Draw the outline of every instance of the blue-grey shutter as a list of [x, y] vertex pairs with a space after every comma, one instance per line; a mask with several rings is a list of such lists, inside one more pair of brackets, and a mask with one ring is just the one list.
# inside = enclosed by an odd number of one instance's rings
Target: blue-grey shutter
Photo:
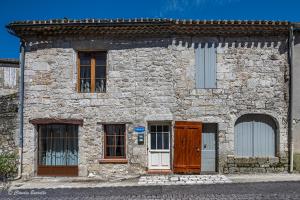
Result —
[[257, 117], [254, 122], [253, 120], [253, 125], [254, 131], [253, 129], [254, 137], [254, 156], [263, 157], [270, 157], [275, 156], [275, 125], [271, 119], [267, 117], [261, 116], [259, 117], [262, 118], [258, 120]]
[[253, 144], [253, 130], [252, 121], [243, 121], [243, 122], [236, 124], [234, 132], [235, 132], [235, 155], [240, 156], [248, 157], [252, 156]]
[[203, 44], [199, 44], [199, 47], [196, 49], [195, 54], [195, 61], [196, 65], [195, 69], [196, 73], [195, 72], [196, 78], [195, 77], [196, 83], [196, 88], [204, 88], [205, 86], [204, 81], [205, 81], [204, 77], [205, 73], [204, 68], [205, 67], [204, 58], [205, 53], [204, 48], [205, 48]]
[[213, 43], [208, 43], [204, 46], [206, 46], [205, 51], [205, 88], [216, 88], [216, 51], [215, 47]]
[[235, 155], [248, 157], [252, 156], [259, 157], [271, 157], [275, 156], [275, 141], [276, 133], [275, 135], [276, 127], [274, 121], [271, 117], [264, 115], [260, 115], [254, 114], [252, 115], [246, 115], [242, 117], [238, 121], [235, 126]]
[[199, 45], [199, 46], [196, 50], [196, 88], [216, 88], [216, 51], [215, 44], [213, 43], [203, 43]]

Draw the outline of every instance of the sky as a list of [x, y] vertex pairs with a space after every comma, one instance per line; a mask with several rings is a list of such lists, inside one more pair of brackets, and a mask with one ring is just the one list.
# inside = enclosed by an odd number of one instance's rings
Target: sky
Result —
[[0, 0], [0, 58], [18, 58], [19, 54], [19, 39], [9, 34], [4, 26], [11, 22], [18, 20], [39, 20], [65, 18], [74, 19], [99, 18], [168, 18], [177, 19], [222, 20], [280, 20], [296, 22], [300, 22], [300, 0]]

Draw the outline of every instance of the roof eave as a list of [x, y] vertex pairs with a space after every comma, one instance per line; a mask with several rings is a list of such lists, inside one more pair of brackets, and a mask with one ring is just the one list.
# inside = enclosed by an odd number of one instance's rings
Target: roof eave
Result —
[[[41, 36], [79, 33], [81, 31], [85, 33], [89, 32], [92, 34], [98, 34], [102, 33], [111, 34], [118, 33], [116, 34], [126, 35], [126, 33], [143, 35], [154, 33], [167, 33], [172, 35], [176, 35], [184, 33], [188, 35], [201, 34], [200, 28], [208, 32], [212, 35], [229, 34], [257, 35], [257, 33], [274, 35], [278, 34], [280, 35], [288, 33], [289, 22], [273, 21], [219, 21], [204, 21], [194, 20], [189, 21], [183, 20], [152, 20], [147, 21], [143, 20], [137, 21], [132, 20], [122, 21], [114, 20], [108, 21], [98, 20], [100, 21], [88, 20], [82, 21], [78, 20], [68, 21], [63, 20], [53, 21], [49, 20], [47, 21], [33, 21], [17, 22], [11, 23], [6, 26], [8, 32], [20, 38], [25, 38], [31, 36]], [[219, 29], [218, 34], [214, 33], [216, 28]], [[187, 30], [189, 30], [191, 34], [187, 34]]]

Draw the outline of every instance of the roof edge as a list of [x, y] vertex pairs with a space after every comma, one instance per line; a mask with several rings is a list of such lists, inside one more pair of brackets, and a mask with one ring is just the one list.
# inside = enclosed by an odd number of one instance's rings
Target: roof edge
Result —
[[45, 36], [48, 35], [56, 35], [68, 33], [69, 34], [77, 34], [81, 31], [87, 33], [87, 32], [99, 34], [108, 34], [112, 33], [123, 34], [146, 34], [157, 33], [178, 34], [195, 35], [208, 32], [212, 34], [222, 34], [222, 31], [231, 34], [235, 34], [239, 31], [249, 34], [253, 33], [257, 34], [258, 31], [263, 32], [271, 32], [281, 34], [286, 31], [290, 25], [290, 22], [286, 21], [251, 20], [196, 20], [174, 19], [167, 19], [155, 18], [151, 19], [147, 18], [146, 19], [142, 18], [138, 19], [83, 19], [79, 20], [63, 19], [37, 20], [17, 21], [7, 24], [6, 27], [9, 33], [18, 37], [22, 38], [34, 35], [36, 36], [41, 35]]
[[8, 58], [0, 58], [0, 67], [16, 68], [19, 68], [19, 61], [18, 59]]

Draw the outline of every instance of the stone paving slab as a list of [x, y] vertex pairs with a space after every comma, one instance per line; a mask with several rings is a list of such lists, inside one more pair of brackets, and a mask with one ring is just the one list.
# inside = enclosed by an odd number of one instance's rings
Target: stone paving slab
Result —
[[[5, 188], [8, 188], [12, 190], [19, 189], [29, 189], [72, 188], [95, 188], [118, 187], [140, 186], [169, 185], [202, 185], [230, 183], [262, 182], [290, 181], [300, 181], [300, 174], [291, 174], [284, 173], [280, 174], [251, 174], [229, 175], [160, 175], [146, 175], [124, 179], [123, 180], [115, 179], [110, 181], [94, 178], [90, 178], [76, 177], [78, 178], [65, 177], [61, 178], [57, 177], [56, 178], [50, 177], [38, 178], [26, 181], [24, 180], [13, 181], [6, 184]], [[0, 184], [0, 190], [4, 189], [3, 185]]]
[[216, 184], [229, 183], [233, 182], [224, 175], [150, 175], [148, 176], [141, 176], [138, 182], [139, 185], [184, 185], [211, 184]]

